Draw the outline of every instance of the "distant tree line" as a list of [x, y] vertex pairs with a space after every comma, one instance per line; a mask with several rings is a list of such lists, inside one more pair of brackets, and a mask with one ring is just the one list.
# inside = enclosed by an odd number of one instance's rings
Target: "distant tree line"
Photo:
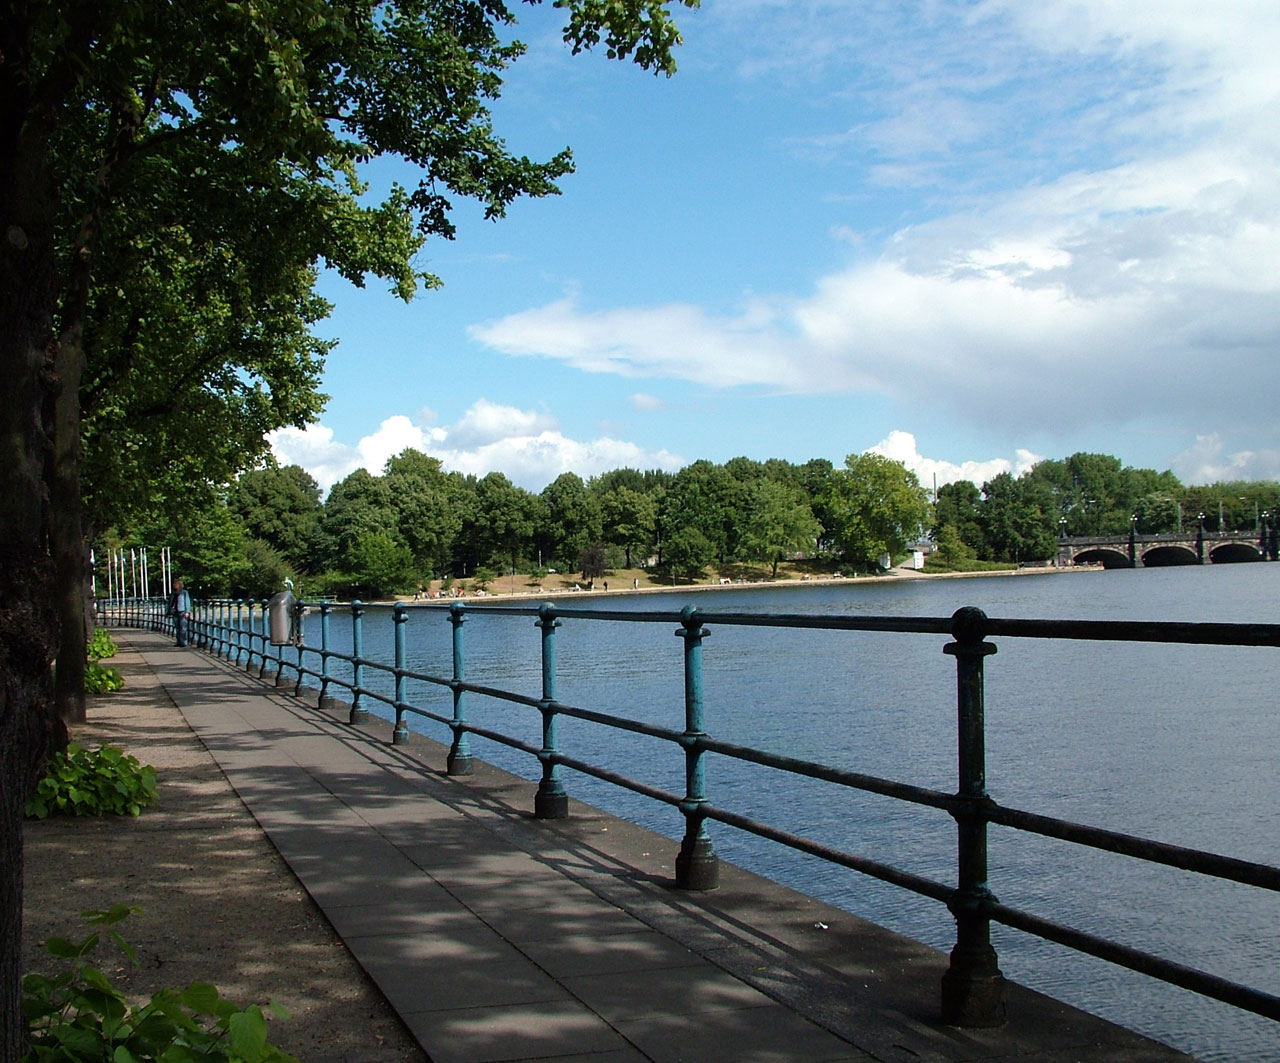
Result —
[[1173, 532], [1203, 520], [1208, 530], [1253, 528], [1265, 512], [1280, 512], [1280, 483], [1245, 481], [1187, 488], [1171, 473], [1125, 467], [1113, 456], [1083, 453], [1041, 462], [1020, 477], [1004, 472], [980, 487], [962, 480], [940, 488], [934, 505], [912, 472], [899, 463], [875, 454], [850, 455], [841, 468], [822, 458], [801, 464], [739, 457], [722, 464], [699, 460], [675, 472], [620, 468], [589, 479], [565, 472], [537, 494], [516, 486], [501, 472], [479, 477], [446, 471], [438, 459], [411, 449], [389, 459], [379, 476], [360, 468], [338, 483], [323, 501], [316, 481], [299, 466], [267, 466], [243, 473], [207, 506], [138, 525], [128, 537], [140, 544], [170, 543], [187, 579], [203, 594], [256, 596], [272, 593], [290, 575], [311, 591], [370, 598], [417, 589], [435, 579], [490, 580], [507, 573], [574, 572], [589, 580], [618, 569], [649, 568], [680, 579], [743, 564], [775, 576], [782, 561], [819, 557], [854, 572], [875, 569], [886, 555], [898, 561], [913, 541], [930, 535], [944, 558], [1016, 563], [1041, 561], [1055, 556], [1059, 535], [1125, 534], [1135, 518], [1139, 532]]
[[1273, 481], [1232, 481], [1194, 487], [1184, 486], [1173, 473], [1127, 467], [1112, 455], [1077, 453], [1064, 460], [1043, 460], [1019, 477], [1004, 472], [979, 487], [962, 480], [938, 489], [933, 518], [933, 534], [940, 547], [988, 561], [1028, 562], [1053, 557], [1059, 536], [1125, 535], [1133, 525], [1140, 534], [1194, 532], [1202, 522], [1207, 532], [1256, 530], [1265, 514], [1280, 513], [1280, 483]]
[[[883, 555], [898, 556], [929, 527], [930, 501], [915, 476], [898, 463], [873, 454], [851, 455], [839, 469], [824, 459], [802, 464], [736, 458], [722, 465], [700, 460], [676, 472], [622, 468], [586, 480], [565, 472], [537, 494], [516, 486], [501, 472], [479, 477], [446, 471], [438, 459], [411, 449], [389, 459], [379, 476], [360, 468], [335, 485], [323, 501], [316, 481], [299, 466], [263, 467], [243, 473], [211, 504], [137, 523], [126, 538], [138, 544], [171, 543], [178, 567], [200, 593], [256, 596], [276, 590], [285, 576], [300, 577], [304, 586], [329, 593], [367, 597], [410, 591], [435, 579], [490, 579], [510, 572], [581, 572], [587, 580], [620, 568], [655, 568], [674, 578], [696, 577], [708, 567], [748, 562], [772, 574], [785, 559], [822, 555], [854, 569], [872, 567]], [[106, 542], [113, 546], [123, 538], [112, 532]]]

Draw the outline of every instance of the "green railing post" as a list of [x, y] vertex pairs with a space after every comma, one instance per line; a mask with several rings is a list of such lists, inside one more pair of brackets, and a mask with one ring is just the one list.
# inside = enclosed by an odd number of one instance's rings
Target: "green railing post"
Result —
[[282, 687], [288, 684], [289, 680], [284, 676], [285, 663], [285, 648], [283, 645], [275, 646], [275, 662], [276, 672], [274, 682], [275, 687]]
[[321, 616], [321, 683], [318, 701], [318, 709], [325, 711], [330, 711], [336, 708], [337, 701], [329, 694], [330, 676], [330, 663], [329, 659], [330, 645], [330, 616], [333, 606], [327, 601], [323, 601], [320, 606]]
[[297, 599], [294, 604], [292, 629], [294, 634], [294, 642], [296, 654], [296, 674], [293, 694], [296, 698], [301, 696], [303, 683], [303, 657], [305, 641], [303, 633], [303, 619], [306, 611], [306, 607], [301, 599]]
[[350, 606], [352, 617], [353, 649], [353, 688], [349, 722], [353, 724], [359, 723], [368, 718], [368, 711], [361, 703], [362, 668], [363, 644], [362, 618], [364, 614], [363, 604], [358, 600], [353, 600]]
[[[259, 678], [262, 673], [263, 661], [257, 626], [255, 609], [260, 603], [250, 598], [247, 603], [247, 607], [249, 616], [248, 651], [246, 662], [246, 671], [253, 672], [257, 667]], [[262, 619], [265, 625], [265, 614]]]
[[270, 659], [269, 654], [269, 638], [268, 599], [260, 599], [261, 631], [259, 640], [260, 644], [260, 665], [258, 674], [259, 678], [265, 678]]
[[[247, 668], [252, 660], [252, 643], [250, 626], [252, 614], [252, 601], [241, 599], [237, 604], [238, 618], [240, 651], [237, 656], [237, 664]], [[243, 656], [243, 663], [240, 661]]]
[[699, 609], [687, 605], [681, 612], [682, 627], [674, 633], [684, 640], [684, 675], [686, 728], [681, 741], [685, 749], [686, 767], [686, 796], [680, 807], [685, 816], [686, 830], [675, 864], [677, 886], [684, 889], [703, 891], [717, 888], [719, 878], [718, 860], [706, 830], [702, 807], [707, 804], [703, 755], [699, 740], [706, 736], [702, 693], [702, 641], [709, 633], [701, 626]]
[[539, 757], [542, 768], [542, 775], [534, 802], [535, 818], [546, 819], [566, 818], [568, 814], [568, 798], [559, 774], [559, 767], [552, 759], [558, 752], [557, 737], [558, 723], [554, 703], [556, 699], [556, 652], [555, 631], [561, 624], [555, 617], [554, 605], [545, 603], [539, 607], [539, 620], [534, 624], [541, 630], [542, 668], [542, 695], [539, 707], [542, 717], [543, 742]]
[[468, 735], [465, 729], [465, 692], [460, 685], [465, 680], [465, 660], [463, 636], [463, 625], [465, 621], [465, 607], [458, 601], [450, 606], [449, 620], [452, 626], [453, 680], [453, 720], [452, 725], [453, 737], [450, 751], [447, 758], [447, 775], [471, 775], [473, 768]]
[[394, 633], [395, 723], [392, 739], [394, 745], [406, 744], [410, 735], [405, 721], [406, 681], [404, 673], [406, 666], [406, 625], [408, 620], [407, 607], [402, 603], [397, 603], [393, 611]]
[[987, 617], [979, 608], [962, 608], [952, 616], [954, 642], [945, 645], [944, 652], [957, 658], [958, 792], [964, 807], [956, 812], [958, 884], [948, 905], [957, 922], [956, 944], [950, 954], [949, 968], [942, 980], [941, 1021], [958, 1027], [989, 1028], [1003, 1025], [1006, 1018], [1005, 982], [990, 940], [990, 922], [983, 909], [995, 899], [988, 887], [987, 821], [983, 807], [989, 803], [985, 775], [984, 658], [997, 652], [996, 646], [984, 640]]

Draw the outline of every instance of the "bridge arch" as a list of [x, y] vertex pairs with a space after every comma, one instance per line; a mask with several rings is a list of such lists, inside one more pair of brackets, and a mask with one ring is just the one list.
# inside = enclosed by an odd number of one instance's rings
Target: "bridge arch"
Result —
[[1264, 560], [1262, 554], [1256, 544], [1241, 542], [1225, 542], [1212, 549], [1209, 556], [1213, 563], [1234, 563], [1258, 561]]
[[1114, 548], [1099, 547], [1082, 551], [1075, 554], [1072, 559], [1072, 564], [1102, 564], [1104, 568], [1127, 568], [1132, 566], [1128, 554]]
[[1172, 545], [1155, 546], [1141, 554], [1141, 561], [1144, 567], [1164, 567], [1199, 564], [1200, 560], [1194, 550], [1186, 545]]

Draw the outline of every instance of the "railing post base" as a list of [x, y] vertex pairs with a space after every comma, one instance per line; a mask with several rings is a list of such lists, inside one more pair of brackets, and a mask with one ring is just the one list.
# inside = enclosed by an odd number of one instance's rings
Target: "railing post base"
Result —
[[676, 884], [678, 888], [693, 891], [710, 891], [719, 887], [719, 861], [713, 850], [710, 838], [703, 836], [690, 843], [687, 839], [683, 842], [675, 863]]
[[951, 953], [951, 967], [942, 977], [941, 1019], [944, 1024], [958, 1027], [980, 1029], [1001, 1027], [1006, 1021], [1005, 980], [999, 969], [995, 950], [988, 945], [970, 956], [957, 956], [961, 949], [958, 945]]
[[568, 817], [568, 795], [562, 789], [558, 792], [543, 792], [540, 788], [534, 798], [534, 816], [538, 819], [562, 819]]
[[449, 776], [470, 776], [473, 772], [473, 766], [472, 757], [468, 754], [464, 755], [451, 752], [447, 757], [446, 771]]
[[353, 725], [363, 723], [368, 718], [369, 714], [367, 709], [352, 705], [349, 715], [349, 723]]
[[327, 694], [323, 694], [319, 696], [317, 707], [320, 711], [332, 711], [338, 708], [338, 700], [332, 696]]
[[409, 736], [409, 729], [402, 719], [396, 721], [392, 736], [392, 744], [397, 746], [407, 744]]

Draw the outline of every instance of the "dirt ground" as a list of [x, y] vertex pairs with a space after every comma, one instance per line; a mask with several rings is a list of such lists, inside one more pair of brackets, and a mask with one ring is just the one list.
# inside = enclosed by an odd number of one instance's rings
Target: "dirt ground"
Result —
[[143, 1000], [158, 988], [210, 981], [238, 1005], [276, 1001], [291, 1011], [291, 1018], [272, 1020], [271, 1041], [307, 1063], [420, 1062], [427, 1058], [296, 880], [184, 720], [122, 635], [121, 653], [111, 662], [126, 678], [124, 691], [90, 698], [89, 723], [73, 727], [73, 739], [90, 748], [109, 742], [157, 768], [159, 799], [139, 817], [65, 818], [26, 822], [23, 970], [56, 970], [41, 944], [51, 936], [79, 938], [89, 932], [80, 913], [124, 903], [143, 909], [116, 928], [138, 951], [138, 967], [104, 945], [96, 962], [127, 993]]

